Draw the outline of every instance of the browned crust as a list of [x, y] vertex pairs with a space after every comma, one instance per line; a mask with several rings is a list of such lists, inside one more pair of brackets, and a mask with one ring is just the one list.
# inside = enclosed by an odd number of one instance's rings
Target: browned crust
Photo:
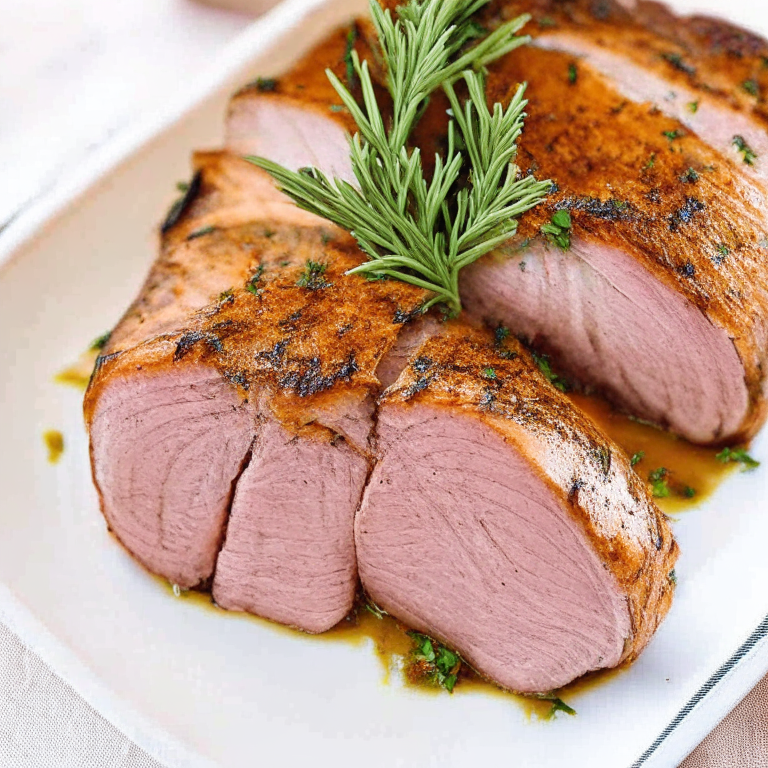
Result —
[[508, 100], [515, 84], [527, 78], [530, 103], [518, 164], [542, 178], [551, 178], [558, 187], [545, 203], [526, 216], [520, 230], [521, 237], [533, 237], [557, 208], [571, 211], [574, 235], [628, 252], [660, 281], [684, 297], [731, 337], [743, 364], [751, 409], [738, 437], [749, 438], [761, 425], [765, 416], [766, 319], [768, 315], [768, 281], [765, 266], [765, 212], [755, 205], [756, 187], [700, 139], [649, 106], [625, 102], [607, 86], [603, 78], [581, 64], [576, 83], [570, 83], [568, 75], [570, 59], [566, 54], [529, 48], [507, 57], [493, 72], [489, 82], [490, 100]]
[[[85, 400], [86, 421], [93, 420], [100, 395], [122, 377], [166, 371], [178, 366], [210, 366], [221, 372], [246, 399], [253, 398], [255, 413], [267, 412], [300, 437], [328, 441], [340, 438], [323, 420], [323, 414], [344, 409], [347, 403], [373, 402], [381, 391], [376, 368], [423, 301], [425, 292], [398, 281], [371, 281], [345, 273], [363, 259], [352, 238], [336, 229], [259, 219], [260, 202], [242, 208], [240, 183], [256, 193], [264, 173], [227, 153], [198, 154], [196, 162], [201, 175], [200, 192], [179, 222], [164, 235], [162, 252], [142, 293], [119, 325], [96, 370]], [[516, 340], [499, 348], [489, 333], [456, 322], [446, 327], [445, 335], [427, 342], [384, 401], [427, 402], [471, 414], [519, 448], [576, 518], [627, 597], [633, 632], [622, 655], [628, 660], [638, 654], [668, 610], [673, 595], [668, 576], [678, 552], [668, 525], [620, 450], [544, 378]], [[313, 289], [299, 285], [308, 256], [327, 265]], [[178, 304], [176, 313], [164, 318], [159, 331], [152, 316]], [[554, 442], [563, 460], [554, 464], [545, 457]], [[221, 295], [222, 276], [235, 282]], [[623, 487], [625, 496], [612, 498], [609, 489]], [[201, 222], [217, 228], [199, 236]], [[595, 480], [594, 467], [609, 467]], [[155, 329], [135, 343], [142, 329]], [[556, 475], [565, 468], [570, 472], [565, 480]], [[634, 520], [641, 528], [624, 529]], [[493, 380], [483, 370], [494, 367]]]
[[[559, 207], [571, 210], [574, 236], [622, 249], [636, 258], [655, 277], [688, 300], [732, 338], [744, 366], [751, 407], [739, 433], [728, 437], [729, 441], [752, 438], [767, 416], [764, 371], [768, 346], [768, 281], [764, 264], [766, 256], [766, 215], [759, 202], [765, 200], [765, 192], [736, 166], [674, 120], [650, 106], [628, 102], [585, 63], [579, 63], [576, 83], [570, 83], [569, 67], [574, 61], [567, 54], [527, 47], [514, 52], [492, 67], [489, 81], [490, 101], [507, 102], [519, 82], [528, 81], [529, 112], [518, 161], [524, 170], [554, 181], [557, 191], [542, 205], [521, 219], [521, 238], [537, 236], [541, 224]], [[534, 0], [525, 4], [492, 4], [489, 16], [510, 16], [529, 9], [537, 19], [553, 19], [555, 24], [570, 24], [582, 31], [608, 27], [617, 35], [628, 26], [654, 38], [659, 46], [667, 42], [644, 28], [619, 7], [608, 2], [610, 12], [605, 19], [595, 18], [595, 3]], [[437, 94], [417, 131], [416, 141], [423, 147], [426, 160], [442, 148], [446, 135], [445, 99]], [[341, 39], [339, 35], [309, 54], [304, 62], [313, 62], [315, 77], [328, 65], [337, 66]], [[323, 75], [302, 89], [291, 93], [290, 98], [322, 110]], [[349, 115], [330, 111], [326, 101], [325, 114], [349, 130]], [[528, 31], [539, 33], [550, 26], [530, 24]], [[654, 66], [669, 66], [659, 56]], [[290, 85], [297, 76], [292, 74], [283, 79]]]
[[[259, 219], [258, 210], [249, 223], [232, 222], [232, 201], [226, 181], [246, 174], [255, 179], [267, 179], [266, 174], [240, 159], [220, 152], [197, 157], [202, 179], [200, 195], [179, 223], [164, 236], [162, 251], [141, 294], [116, 329], [98, 365], [85, 399], [86, 420], [90, 422], [100, 394], [117, 377], [184, 364], [214, 366], [247, 397], [258, 391], [260, 403], [293, 432], [333, 439], [334, 435], [315, 422], [316, 416], [344, 398], [359, 402], [378, 394], [380, 386], [375, 372], [381, 359], [393, 346], [403, 326], [423, 303], [425, 291], [398, 281], [382, 282], [344, 274], [364, 259], [352, 238], [340, 230], [322, 225], [318, 219], [313, 227]], [[299, 285], [309, 259], [326, 265], [313, 289]], [[215, 222], [210, 213], [219, 208], [223, 225], [202, 236], [193, 236], [201, 221]], [[159, 325], [153, 320], [159, 312], [164, 318]]]
[[562, 394], [543, 377], [528, 352], [513, 338], [497, 344], [487, 333], [457, 322], [451, 324], [441, 336], [429, 339], [415, 352], [410, 365], [382, 399], [382, 404], [391, 407], [411, 407], [417, 404], [447, 409], [482, 422], [525, 455], [542, 479], [570, 511], [616, 580], [628, 603], [633, 634], [625, 645], [623, 660], [635, 658], [646, 645], [671, 605], [674, 590], [668, 578], [679, 553], [666, 517], [655, 506], [645, 483], [633, 471], [626, 455]]
[[[661, 3], [640, 1], [632, 12], [614, 0], [494, 0], [484, 14], [486, 23], [528, 12], [534, 19], [525, 31], [535, 37], [571, 32], [613, 52], [618, 53], [649, 71], [659, 75], [674, 85], [685, 86], [704, 98], [717, 100], [722, 106], [750, 115], [762, 127], [768, 127], [768, 68], [765, 63], [768, 52], [768, 43], [755, 34], [721, 20], [703, 16], [679, 17]], [[757, 94], [750, 93], [743, 87], [747, 81], [755, 81]]]

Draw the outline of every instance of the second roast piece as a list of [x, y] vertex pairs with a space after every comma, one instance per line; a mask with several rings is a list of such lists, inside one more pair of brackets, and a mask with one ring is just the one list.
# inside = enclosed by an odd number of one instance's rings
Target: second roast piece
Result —
[[[554, 356], [559, 366], [574, 378], [595, 387], [631, 413], [664, 426], [697, 443], [723, 443], [751, 437], [763, 423], [766, 414], [765, 379], [768, 284], [765, 262], [768, 231], [768, 196], [738, 154], [721, 151], [660, 110], [630, 100], [586, 61], [576, 61], [568, 54], [526, 47], [510, 54], [490, 68], [489, 85], [492, 99], [506, 101], [521, 81], [528, 81], [529, 108], [517, 164], [556, 184], [546, 203], [523, 216], [518, 237], [497, 253], [486, 257], [462, 274], [464, 307], [486, 322], [501, 323]], [[310, 54], [268, 94], [248, 87], [232, 99], [227, 143], [237, 153], [263, 155], [295, 169], [308, 165], [351, 179], [346, 133], [355, 129], [324, 76], [327, 65], [343, 78], [346, 31], [340, 31]], [[437, 94], [417, 133], [426, 155], [443, 145], [446, 102]], [[540, 233], [557, 210], [568, 210], [572, 221], [567, 251]]]

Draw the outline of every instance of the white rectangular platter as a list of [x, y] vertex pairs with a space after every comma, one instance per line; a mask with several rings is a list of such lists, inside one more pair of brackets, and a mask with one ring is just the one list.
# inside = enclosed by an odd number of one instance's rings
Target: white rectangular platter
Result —
[[[136, 292], [156, 251], [156, 224], [174, 196], [175, 182], [188, 176], [191, 149], [218, 146], [228, 96], [239, 82], [276, 73], [365, 3], [355, 0], [310, 3], [290, 0], [253, 26], [197, 88], [172, 98], [167, 112], [129, 134], [2, 235], [14, 252], [0, 255], [0, 538], [0, 616], [69, 683], [128, 736], [168, 766], [316, 766], [388, 768], [395, 766], [508, 766], [616, 768], [673, 768], [768, 669], [768, 439], [763, 432], [752, 452], [766, 463], [761, 471], [730, 476], [716, 495], [674, 524], [682, 550], [677, 597], [670, 615], [643, 657], [627, 671], [569, 701], [579, 714], [546, 722], [530, 720], [513, 698], [470, 692], [432, 696], [385, 683], [373, 649], [308, 639], [248, 618], [221, 615], [175, 597], [144, 573], [108, 536], [91, 483], [79, 392], [53, 384], [53, 375], [76, 359], [90, 340], [112, 327]], [[768, 11], [747, 0], [733, 0], [720, 11], [768, 35]], [[59, 465], [48, 465], [41, 434], [50, 428], [63, 431], [67, 448]]]

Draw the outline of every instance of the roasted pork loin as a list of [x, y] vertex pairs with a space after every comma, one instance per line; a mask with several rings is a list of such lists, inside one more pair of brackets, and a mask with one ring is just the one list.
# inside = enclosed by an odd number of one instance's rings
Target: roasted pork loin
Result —
[[640, 652], [669, 608], [673, 590], [669, 576], [678, 553], [668, 525], [625, 455], [549, 382], [519, 342], [462, 321], [441, 322], [419, 314], [423, 291], [396, 281], [371, 281], [344, 273], [363, 258], [350, 236], [292, 207], [260, 170], [227, 153], [197, 154], [197, 177], [183, 213], [164, 235], [162, 251], [140, 295], [114, 333], [99, 362], [85, 399], [94, 475], [108, 525], [127, 549], [152, 571], [186, 588], [210, 588], [221, 606], [250, 612], [315, 633], [332, 627], [351, 609], [359, 572], [370, 597], [401, 620], [457, 648], [480, 673], [508, 688], [528, 692], [547, 691], [591, 670], [610, 667]]
[[[481, 260], [463, 275], [463, 299], [469, 312], [491, 324], [500, 323], [554, 356], [558, 365], [576, 380], [599, 390], [628, 411], [666, 427], [695, 442], [716, 444], [750, 438], [765, 420], [766, 319], [768, 315], [768, 284], [765, 267], [768, 200], [756, 166], [744, 163], [745, 154], [707, 129], [705, 101], [759, 123], [760, 112], [701, 86], [692, 99], [703, 113], [689, 111], [685, 125], [666, 101], [647, 104], [657, 91], [628, 89], [616, 64], [603, 65], [597, 54], [576, 59], [563, 40], [576, 39], [639, 68], [632, 46], [612, 46], [625, 28], [654, 42], [653, 53], [646, 53], [646, 80], [633, 74], [626, 79], [636, 84], [667, 74], [666, 93], [685, 75], [660, 54], [670, 50], [671, 41], [617, 4], [543, 1], [526, 5], [541, 23], [531, 25], [538, 48], [520, 48], [492, 67], [488, 82], [492, 100], [508, 100], [519, 81], [529, 81], [529, 114], [518, 160], [521, 170], [555, 182], [549, 201], [524, 217], [518, 237], [504, 249]], [[352, 177], [346, 153], [350, 119], [325, 81], [325, 65], [343, 76], [346, 33], [342, 31], [309, 55], [268, 94], [247, 87], [233, 99], [228, 125], [228, 146], [237, 153], [264, 155], [292, 168], [313, 165], [347, 179]], [[418, 131], [422, 146], [440, 148], [445, 136], [445, 101], [436, 96]], [[540, 234], [540, 226], [562, 208], [572, 216], [571, 248], [562, 251]], [[520, 4], [491, 4], [488, 20], [520, 12]], [[720, 55], [701, 43], [696, 58], [716, 70]], [[646, 4], [639, 5], [662, 26]]]

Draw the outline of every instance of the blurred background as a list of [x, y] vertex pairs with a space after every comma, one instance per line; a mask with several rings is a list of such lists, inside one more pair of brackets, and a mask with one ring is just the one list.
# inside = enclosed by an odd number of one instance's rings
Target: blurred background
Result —
[[[199, 76], [221, 50], [252, 21], [256, 11], [268, 4], [267, 0], [243, 0], [238, 5], [254, 13], [226, 9], [226, 0], [217, 7], [192, 0], [131, 0], [124, 2], [97, 0], [1, 0], [3, 22], [0, 30], [0, 229], [56, 178], [76, 167], [84, 157], [121, 131], [141, 114], [158, 108], [171, 95]], [[238, 7], [236, 0], [230, 0], [230, 7]]]

